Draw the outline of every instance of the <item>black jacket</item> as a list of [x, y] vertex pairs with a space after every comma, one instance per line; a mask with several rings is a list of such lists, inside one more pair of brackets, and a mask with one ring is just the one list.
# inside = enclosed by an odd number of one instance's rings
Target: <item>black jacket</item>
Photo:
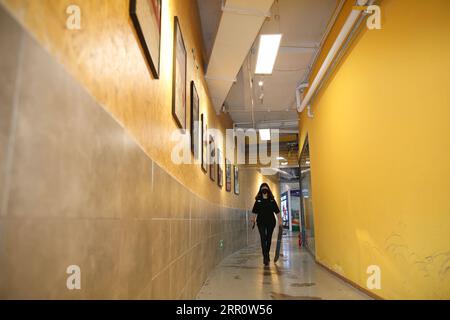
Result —
[[253, 213], [257, 214], [257, 221], [258, 225], [263, 224], [272, 225], [276, 225], [276, 220], [274, 214], [280, 213], [279, 207], [274, 199], [262, 199], [258, 198], [255, 202], [252, 211]]

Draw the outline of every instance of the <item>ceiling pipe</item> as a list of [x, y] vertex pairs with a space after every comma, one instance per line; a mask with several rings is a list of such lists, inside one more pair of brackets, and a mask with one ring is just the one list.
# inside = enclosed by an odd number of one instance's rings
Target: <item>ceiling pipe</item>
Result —
[[253, 128], [256, 128], [255, 113], [253, 91], [253, 79], [251, 69], [251, 64], [250, 60], [249, 60], [251, 56], [250, 55], [247, 59], [247, 64], [249, 81], [250, 91], [251, 111], [252, 124]]
[[296, 93], [297, 111], [300, 112], [301, 112], [300, 109], [302, 100], [301, 97], [304, 91], [309, 85], [308, 83], [301, 83], [296, 89]]
[[314, 115], [311, 110], [311, 106], [309, 104], [307, 107], [307, 114], [308, 118], [312, 118], [310, 119], [314, 118]]
[[[257, 121], [256, 124], [265, 124], [265, 125], [274, 123], [279, 124], [295, 124], [297, 123], [296, 120], [280, 119], [277, 119], [273, 120], [265, 120]], [[236, 125], [251, 124], [254, 122], [248, 121], [245, 122], [235, 122]]]
[[298, 111], [301, 112], [308, 106], [317, 89], [328, 69], [332, 63], [342, 45], [351, 31], [354, 25], [358, 19], [361, 14], [361, 10], [356, 10], [352, 10], [328, 54], [318, 72], [300, 106]]
[[304, 79], [302, 82], [307, 82], [310, 77], [313, 67], [316, 63], [319, 56], [323, 48], [324, 44], [330, 33], [332, 28], [334, 25], [338, 17], [341, 12], [346, 0], [340, 0], [340, 1], [334, 12], [332, 17], [327, 25], [327, 27], [324, 33], [323, 34], [318, 46], [318, 51], [317, 49], [312, 60], [308, 66], [308, 70], [309, 70]]
[[[226, 108], [227, 113], [247, 113], [250, 111], [244, 107], [231, 106], [227, 105]], [[287, 109], [289, 108], [284, 108], [280, 109], [276, 107], [265, 107], [270, 109], [270, 112], [275, 113], [285, 113], [294, 112], [297, 110], [293, 108]], [[254, 110], [255, 113], [265, 113], [269, 112], [265, 109], [261, 109], [263, 110]]]
[[[251, 127], [245, 126], [253, 124], [250, 122], [241, 122], [239, 123], [233, 123], [233, 130], [241, 129], [246, 130], [251, 129], [258, 130]], [[278, 129], [278, 132], [281, 134], [298, 134], [298, 129]]]
[[253, 129], [257, 130], [258, 129], [277, 129], [281, 133], [298, 133], [298, 120], [276, 120], [272, 121], [272, 120], [265, 121], [258, 121], [254, 127], [252, 122], [237, 122], [233, 124], [233, 128]]

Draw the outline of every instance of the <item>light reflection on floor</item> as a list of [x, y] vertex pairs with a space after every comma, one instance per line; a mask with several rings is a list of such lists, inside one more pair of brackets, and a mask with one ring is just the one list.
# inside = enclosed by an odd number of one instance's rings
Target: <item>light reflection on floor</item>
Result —
[[[279, 261], [275, 264], [271, 262], [269, 267], [263, 266], [260, 246], [251, 246], [243, 249], [225, 259], [216, 269], [212, 271], [196, 299], [203, 299], [238, 300], [243, 299], [254, 300], [263, 299], [310, 300], [333, 299], [369, 299], [371, 298], [357, 290], [316, 264], [310, 254], [303, 250], [299, 250], [297, 234], [287, 233], [283, 238], [282, 251]], [[276, 242], [275, 234], [273, 238], [271, 257], [272, 261]]]

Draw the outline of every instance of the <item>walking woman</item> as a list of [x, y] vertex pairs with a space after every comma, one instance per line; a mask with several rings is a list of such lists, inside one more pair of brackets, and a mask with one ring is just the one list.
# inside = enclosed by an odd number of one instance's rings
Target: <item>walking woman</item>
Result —
[[253, 214], [252, 219], [253, 223], [257, 223], [261, 239], [261, 244], [263, 257], [264, 261], [264, 265], [268, 265], [270, 261], [270, 256], [269, 256], [272, 237], [273, 231], [276, 225], [274, 213], [277, 214], [278, 221], [281, 226], [281, 217], [279, 208], [273, 195], [268, 184], [263, 182], [260, 187], [259, 191], [255, 199], [256, 200], [252, 210]]

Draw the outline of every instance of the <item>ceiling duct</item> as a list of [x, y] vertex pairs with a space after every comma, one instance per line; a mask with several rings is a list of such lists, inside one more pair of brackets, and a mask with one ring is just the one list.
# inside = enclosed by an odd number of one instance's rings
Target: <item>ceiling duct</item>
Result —
[[345, 52], [349, 44], [355, 35], [355, 33], [358, 29], [360, 24], [367, 14], [364, 10], [361, 10], [358, 6], [370, 5], [374, 3], [374, 0], [356, 0], [353, 9], [349, 14], [327, 55], [310, 86], [306, 94], [297, 107], [298, 112], [302, 112], [307, 106], [308, 110], [308, 117], [314, 117], [311, 112], [310, 103], [322, 86], [322, 81], [330, 75], [337, 63]]
[[254, 0], [250, 1], [242, 0], [227, 0], [222, 2], [222, 14], [210, 57], [206, 75], [206, 79], [212, 102], [217, 113], [219, 113], [232, 85], [236, 81], [236, 77], [262, 26], [266, 18], [270, 16], [270, 10], [274, 0]]

